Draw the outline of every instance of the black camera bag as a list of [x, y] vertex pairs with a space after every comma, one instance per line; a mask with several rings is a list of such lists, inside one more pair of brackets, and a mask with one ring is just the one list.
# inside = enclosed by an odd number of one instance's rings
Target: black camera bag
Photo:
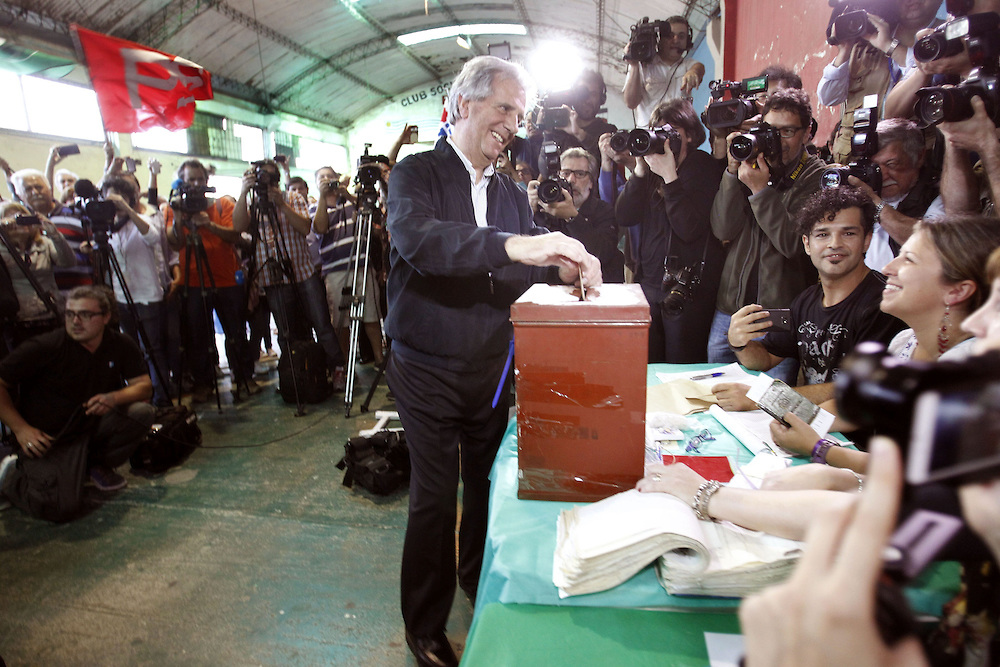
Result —
[[131, 455], [130, 462], [133, 470], [157, 474], [161, 473], [184, 462], [188, 457], [202, 442], [202, 434], [197, 422], [197, 415], [185, 405], [157, 408], [153, 426], [145, 439]]
[[298, 398], [301, 402], [313, 404], [323, 402], [331, 395], [333, 387], [327, 376], [327, 358], [323, 345], [315, 341], [293, 340], [286, 344], [287, 353], [281, 355], [278, 362], [279, 384], [279, 392], [286, 403], [296, 403], [296, 384], [298, 389]]
[[345, 455], [336, 467], [345, 470], [343, 484], [350, 489], [355, 482], [370, 492], [379, 495], [388, 495], [407, 483], [410, 475], [410, 467], [409, 454], [404, 433], [400, 431], [381, 431], [367, 438], [361, 436], [349, 439], [345, 446]]

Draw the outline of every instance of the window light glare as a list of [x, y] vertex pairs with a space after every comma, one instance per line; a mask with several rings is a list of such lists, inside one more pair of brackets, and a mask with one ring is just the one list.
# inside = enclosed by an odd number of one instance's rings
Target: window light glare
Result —
[[468, 36], [485, 34], [494, 35], [504, 34], [525, 35], [527, 29], [521, 24], [467, 24], [461, 25], [447, 26], [414, 32], [397, 36], [397, 40], [404, 45], [409, 46], [435, 40], [452, 38], [464, 35]]

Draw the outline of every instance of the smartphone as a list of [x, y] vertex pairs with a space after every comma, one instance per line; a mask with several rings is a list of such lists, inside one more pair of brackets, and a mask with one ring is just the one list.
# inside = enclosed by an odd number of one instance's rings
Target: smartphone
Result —
[[790, 332], [792, 327], [791, 322], [790, 309], [769, 308], [765, 309], [769, 314], [768, 319], [772, 322], [771, 326], [761, 330], [762, 332], [781, 331]]
[[283, 164], [287, 163], [287, 156], [280, 154], [274, 156], [274, 162], [278, 163]]
[[412, 126], [409, 135], [409, 143], [414, 144], [418, 143], [418, 139], [419, 133], [417, 126]]
[[137, 165], [141, 165], [141, 161], [134, 159], [130, 157], [124, 157], [124, 165], [126, 172], [135, 174], [136, 169]]
[[65, 157], [71, 155], [80, 154], [80, 147], [76, 144], [71, 144], [57, 147], [56, 152], [61, 157]]
[[905, 454], [907, 481], [912, 484], [943, 482], [951, 484], [988, 480], [1000, 475], [1000, 383], [982, 384], [971, 383], [967, 386], [948, 387], [922, 392], [915, 401], [910, 442]]

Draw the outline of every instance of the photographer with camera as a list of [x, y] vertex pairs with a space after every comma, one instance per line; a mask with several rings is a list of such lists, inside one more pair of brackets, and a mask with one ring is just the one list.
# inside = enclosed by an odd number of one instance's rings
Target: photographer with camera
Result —
[[622, 92], [627, 107], [633, 110], [636, 127], [647, 125], [654, 109], [661, 103], [678, 98], [691, 98], [692, 91], [699, 87], [705, 74], [705, 65], [685, 56], [693, 47], [693, 32], [687, 19], [682, 16], [673, 16], [663, 21], [649, 23], [647, 17], [633, 27], [630, 38], [624, 49], [624, 58], [628, 64], [625, 84]]
[[199, 160], [189, 159], [180, 164], [174, 189], [177, 193], [166, 212], [168, 242], [171, 248], [180, 251], [182, 294], [186, 294], [183, 317], [186, 329], [186, 345], [185, 370], [190, 369], [193, 376], [192, 402], [205, 402], [215, 387], [214, 367], [210, 352], [215, 343], [211, 320], [212, 311], [216, 311], [225, 334], [226, 353], [235, 385], [249, 384], [252, 394], [257, 383], [253, 380], [253, 357], [246, 337], [246, 295], [242, 279], [242, 272], [233, 247], [240, 239], [240, 234], [233, 229], [233, 204], [230, 198], [209, 199], [208, 171]]
[[871, 245], [866, 255], [866, 264], [874, 270], [880, 270], [898, 254], [900, 246], [909, 238], [917, 221], [935, 209], [932, 205], [938, 197], [938, 174], [925, 161], [925, 144], [923, 134], [916, 124], [906, 119], [893, 118], [880, 121], [877, 126], [878, 150], [871, 159], [872, 164], [877, 165], [881, 173], [881, 187], [877, 190], [869, 183], [855, 176], [848, 177], [848, 182], [869, 197], [876, 208], [875, 226]]
[[[237, 233], [250, 232], [255, 241], [254, 270], [259, 277], [271, 309], [278, 323], [278, 341], [282, 355], [291, 355], [289, 343], [293, 340], [312, 341], [310, 326], [315, 330], [317, 339], [326, 353], [328, 370], [332, 373], [338, 362], [338, 345], [331, 321], [322, 280], [310, 258], [306, 238], [312, 228], [307, 201], [298, 193], [280, 190], [280, 175], [276, 162], [266, 159], [255, 163], [244, 173], [241, 191], [234, 210], [233, 227]], [[248, 198], [252, 191], [257, 218], [252, 218]]]
[[[13, 320], [3, 323], [3, 336], [7, 349], [12, 350], [26, 339], [62, 326], [58, 319], [61, 315], [62, 299], [56, 284], [53, 270], [55, 266], [69, 267], [74, 265], [75, 257], [69, 245], [52, 223], [43, 217], [31, 215], [26, 207], [14, 202], [2, 202], [0, 206], [0, 230], [5, 242], [0, 244], [0, 257], [4, 261], [0, 270], [6, 270], [17, 302], [17, 312]], [[57, 312], [52, 312], [53, 305]]]
[[[323, 279], [326, 291], [326, 299], [344, 361], [349, 358], [350, 332], [350, 310], [352, 294], [351, 252], [355, 246], [356, 232], [356, 209], [357, 197], [339, 182], [340, 176], [332, 167], [326, 166], [317, 170], [315, 175], [319, 189], [319, 199], [313, 212], [313, 228], [318, 235]], [[373, 266], [369, 270], [365, 278], [363, 324], [365, 333], [371, 345], [376, 365], [381, 365], [383, 361], [383, 341], [377, 305]], [[334, 380], [339, 384], [343, 379], [342, 369]], [[355, 258], [363, 264], [365, 257]]]
[[650, 306], [652, 320], [649, 332], [649, 363], [698, 363], [706, 361], [706, 350], [725, 253], [720, 242], [713, 236], [709, 218], [713, 200], [719, 187], [723, 165], [697, 147], [705, 140], [705, 131], [689, 101], [676, 99], [656, 106], [651, 119], [652, 127], [668, 127], [680, 136], [673, 148], [667, 143], [664, 150], [635, 157], [635, 170], [617, 199], [616, 213], [623, 226], [638, 228], [637, 242], [631, 248], [635, 264], [634, 281], [640, 284]]
[[624, 256], [618, 248], [618, 228], [616, 224], [614, 208], [597, 197], [594, 188], [597, 176], [598, 161], [586, 150], [576, 147], [564, 151], [560, 157], [560, 168], [557, 179], [550, 180], [547, 199], [559, 198], [554, 201], [541, 200], [539, 196], [539, 181], [530, 181], [527, 189], [528, 199], [534, 213], [535, 224], [554, 232], [559, 232], [581, 241], [589, 253], [600, 259], [604, 283], [624, 283]]
[[[144, 331], [151, 347], [145, 351], [149, 356], [149, 373], [152, 379], [154, 392], [153, 401], [157, 407], [169, 406], [172, 402], [166, 392], [166, 378], [159, 378], [157, 370], [167, 373], [166, 341], [167, 329], [165, 302], [165, 288], [169, 283], [166, 260], [163, 255], [161, 218], [158, 210], [154, 216], [139, 214], [138, 181], [121, 174], [107, 177], [100, 188], [105, 200], [113, 203], [117, 213], [111, 231], [109, 244], [122, 270], [125, 286], [112, 273], [112, 285], [117, 303], [121, 330], [144, 348], [138, 330], [139, 325]], [[133, 302], [129, 304], [126, 295], [126, 288]], [[135, 320], [130, 306], [134, 306]]]
[[853, 112], [863, 106], [865, 96], [878, 94], [877, 108], [881, 109], [889, 91], [914, 63], [913, 49], [918, 31], [941, 23], [935, 16], [942, 0], [888, 0], [878, 3], [854, 3], [849, 0], [842, 0], [834, 5], [834, 12], [828, 27], [828, 43], [837, 47], [837, 56], [825, 68], [817, 89], [818, 102], [827, 106], [843, 105], [839, 130], [832, 147], [833, 161], [846, 164], [849, 158], [854, 121]]
[[[902, 322], [879, 310], [886, 278], [864, 265], [865, 252], [872, 239], [874, 207], [864, 194], [848, 186], [821, 189], [807, 201], [797, 216], [803, 247], [819, 274], [819, 283], [807, 288], [791, 302], [787, 327], [775, 328], [775, 319], [758, 304], [745, 305], [732, 316], [728, 336], [729, 343], [741, 364], [750, 370], [767, 371], [786, 358], [797, 358], [805, 381], [796, 390], [816, 404], [833, 398], [833, 380], [843, 357], [860, 342], [872, 340], [887, 344], [903, 326]], [[712, 390], [724, 410], [754, 410], [758, 405], [746, 397], [747, 384], [719, 383]], [[765, 332], [763, 339], [754, 339]]]
[[13, 173], [10, 177], [10, 181], [14, 188], [15, 197], [31, 210], [33, 214], [45, 217], [51, 221], [63, 236], [73, 251], [77, 262], [68, 266], [57, 266], [54, 272], [56, 282], [61, 292], [65, 293], [74, 287], [93, 284], [93, 272], [88, 253], [82, 251], [88, 239], [88, 233], [84, 229], [78, 212], [57, 202], [53, 197], [50, 183], [40, 171], [33, 169], [23, 169]]
[[[545, 101], [546, 106], [568, 106], [568, 124], [556, 127], [552, 131], [552, 138], [559, 146], [562, 151], [572, 147], [581, 147], [591, 154], [597, 160], [602, 159], [598, 141], [602, 134], [617, 131], [616, 127], [605, 119], [596, 117], [606, 100], [607, 91], [603, 76], [595, 70], [586, 69], [581, 72], [576, 81], [566, 93], [550, 94]], [[538, 119], [539, 123], [548, 129], [552, 124], [546, 118], [547, 112], [543, 109]]]
[[[816, 280], [815, 269], [804, 252], [794, 217], [810, 196], [820, 189], [820, 180], [825, 164], [804, 150], [812, 117], [808, 94], [798, 89], [784, 88], [771, 93], [763, 111], [762, 125], [749, 134], [732, 133], [727, 137], [729, 160], [712, 207], [711, 223], [714, 236], [729, 246], [720, 284], [709, 342], [708, 360], [713, 363], [728, 363], [736, 360], [727, 338], [731, 315], [744, 306], [755, 303], [767, 308], [787, 308], [795, 297]], [[782, 362], [775, 370], [794, 385], [794, 363]]]
[[[996, 203], [1000, 193], [1000, 130], [987, 113], [985, 104], [979, 96], [973, 96], [970, 102], [973, 112], [972, 117], [965, 120], [940, 123], [939, 127], [945, 138], [945, 154], [941, 180], [941, 196], [946, 214], [980, 214], [996, 216]], [[978, 154], [979, 162], [974, 166], [971, 157], [973, 153]]]

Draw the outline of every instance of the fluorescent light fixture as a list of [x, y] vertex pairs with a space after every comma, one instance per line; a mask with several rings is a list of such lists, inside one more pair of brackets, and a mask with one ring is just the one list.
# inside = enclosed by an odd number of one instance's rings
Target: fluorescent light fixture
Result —
[[526, 35], [526, 28], [520, 24], [498, 24], [469, 24], [439, 27], [401, 35], [397, 36], [398, 41], [404, 45], [409, 46], [439, 39], [448, 39], [463, 35], [467, 36], [484, 34], [493, 35], [505, 34]]
[[470, 50], [471, 46], [470, 42], [466, 40], [463, 36], [459, 35], [456, 39], [456, 43], [462, 48], [466, 50]]

